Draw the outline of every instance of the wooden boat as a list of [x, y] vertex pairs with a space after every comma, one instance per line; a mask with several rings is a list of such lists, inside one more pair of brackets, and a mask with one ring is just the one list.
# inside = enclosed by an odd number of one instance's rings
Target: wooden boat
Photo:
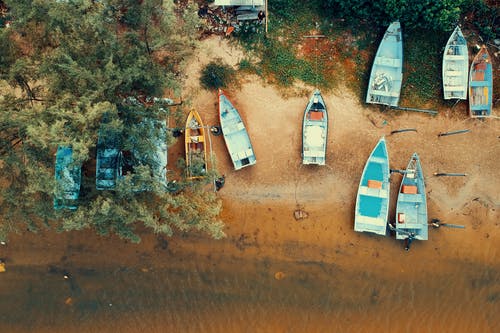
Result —
[[222, 90], [219, 89], [219, 117], [224, 139], [235, 170], [252, 165], [256, 164], [256, 159], [251, 142], [243, 122], [238, 112], [224, 94]]
[[189, 113], [186, 121], [185, 134], [186, 171], [188, 179], [194, 179], [204, 177], [207, 171], [207, 157], [205, 137], [205, 128], [203, 127], [203, 123], [200, 116], [197, 111], [193, 109]]
[[79, 196], [81, 181], [81, 165], [75, 165], [73, 158], [73, 152], [72, 147], [58, 146], [56, 154], [55, 169], [56, 192], [55, 193], [53, 205], [57, 210], [65, 208], [72, 210], [77, 209], [77, 201]]
[[377, 51], [372, 68], [369, 82], [368, 91], [365, 103], [380, 104], [391, 106], [398, 106], [400, 96], [402, 80], [403, 52], [401, 27], [399, 22], [393, 22], [386, 31]]
[[96, 150], [96, 190], [109, 190], [115, 187], [117, 178], [121, 175], [120, 165], [119, 161], [121, 152], [120, 148], [120, 139], [117, 133], [113, 132], [107, 125], [109, 120], [105, 117], [104, 117], [98, 132], [98, 140]]
[[421, 166], [418, 154], [414, 153], [411, 158], [407, 167], [401, 183], [397, 200], [395, 229], [396, 235], [396, 239], [409, 239], [428, 240], [428, 225], [427, 206], [425, 185], [423, 172]]
[[469, 113], [471, 117], [486, 117], [491, 116], [492, 104], [493, 80], [493, 72], [491, 60], [486, 47], [483, 45], [471, 64], [469, 80]]
[[326, 159], [326, 151], [328, 128], [328, 116], [324, 101], [318, 89], [313, 94], [308, 103], [304, 112], [303, 122], [302, 149], [302, 164], [310, 164], [325, 165]]
[[442, 75], [444, 99], [456, 99], [463, 100], [467, 99], [468, 79], [468, 68], [469, 68], [467, 43], [462, 33], [461, 29], [457, 26], [449, 38], [444, 51], [442, 67]]
[[354, 230], [358, 232], [369, 232], [382, 235], [386, 235], [389, 204], [390, 185], [389, 180], [390, 174], [388, 154], [385, 139], [383, 136], [377, 144], [371, 153], [364, 168], [358, 189], [355, 212], [355, 221]]

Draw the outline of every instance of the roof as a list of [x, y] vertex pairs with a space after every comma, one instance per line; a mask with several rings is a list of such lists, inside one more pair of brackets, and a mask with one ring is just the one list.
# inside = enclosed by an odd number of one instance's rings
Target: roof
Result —
[[264, 6], [264, 0], [215, 0], [213, 4], [213, 5], [224, 6]]

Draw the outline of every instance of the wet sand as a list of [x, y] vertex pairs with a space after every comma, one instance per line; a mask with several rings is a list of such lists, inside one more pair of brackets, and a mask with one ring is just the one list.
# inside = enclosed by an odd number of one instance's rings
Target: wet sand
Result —
[[[219, 172], [226, 175], [226, 183], [219, 193], [224, 205], [221, 217], [226, 224], [227, 239], [215, 241], [196, 234], [160, 239], [146, 231], [140, 231], [143, 242], [137, 246], [112, 237], [99, 237], [88, 231], [59, 234], [50, 232], [12, 236], [8, 245], [0, 248], [0, 256], [7, 259], [7, 273], [0, 274], [0, 327], [1, 331], [74, 332], [141, 331], [164, 332], [349, 332], [494, 332], [499, 325], [498, 308], [500, 301], [500, 185], [498, 168], [500, 123], [493, 119], [482, 121], [467, 119], [465, 101], [452, 110], [442, 109], [437, 117], [415, 113], [381, 113], [378, 109], [362, 105], [352, 93], [341, 89], [323, 93], [329, 113], [327, 167], [302, 166], [300, 157], [302, 113], [313, 87], [281, 91], [252, 76], [242, 78], [241, 88], [226, 90], [228, 97], [240, 111], [255, 149], [257, 165], [234, 172], [222, 137], [211, 137]], [[380, 237], [353, 232], [354, 209], [357, 186], [366, 159], [382, 134], [387, 138], [391, 169], [404, 169], [413, 151], [419, 153], [426, 178], [429, 217], [466, 226], [464, 230], [447, 228], [431, 229], [427, 242], [414, 241], [409, 252], [403, 251], [403, 244], [390, 237]], [[204, 42], [196, 62], [187, 68], [186, 94], [194, 97], [189, 103], [199, 111], [206, 125], [218, 124], [216, 94], [199, 89], [199, 70], [212, 58], [217, 57], [234, 66], [242, 57], [242, 53], [216, 38]], [[401, 176], [393, 173], [390, 217], [394, 218], [396, 197]], [[179, 141], [170, 148], [168, 160], [174, 162], [183, 155], [183, 144]], [[467, 172], [467, 177], [433, 177], [434, 172]], [[437, 133], [468, 128], [470, 133], [438, 138]], [[307, 219], [296, 221], [292, 214], [298, 206], [309, 214]], [[416, 127], [417, 131], [390, 135], [391, 130]], [[64, 270], [72, 273], [69, 281], [62, 278]]]

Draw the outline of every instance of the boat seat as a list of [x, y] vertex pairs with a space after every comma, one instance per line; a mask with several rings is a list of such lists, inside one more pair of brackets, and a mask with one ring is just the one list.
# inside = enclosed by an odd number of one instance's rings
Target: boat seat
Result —
[[466, 58], [462, 55], [447, 55], [446, 54], [445, 59], [450, 60], [465, 60]]
[[380, 218], [371, 217], [362, 215], [358, 215], [357, 217], [356, 215], [356, 223], [360, 223], [372, 225], [376, 226], [380, 226], [384, 227], [385, 226], [387, 222], [384, 219]]
[[472, 77], [471, 84], [474, 82], [479, 82], [484, 81], [485, 75], [485, 73], [481, 71], [476, 71], [472, 73]]
[[444, 72], [446, 73], [445, 74], [449, 76], [462, 76], [463, 74], [463, 72], [462, 71], [448, 70]]
[[373, 157], [370, 158], [369, 161], [370, 162], [381, 164], [384, 164], [388, 161], [385, 158], [373, 156]]
[[323, 150], [307, 150], [309, 151], [304, 151], [304, 156], [307, 157], [324, 157], [325, 154]]
[[322, 120], [323, 118], [323, 112], [319, 111], [313, 111], [309, 112], [309, 119], [312, 120]]
[[464, 91], [465, 93], [466, 88], [465, 90], [464, 85], [445, 85], [447, 91]]
[[400, 93], [399, 91], [392, 91], [374, 90], [372, 88], [371, 93], [373, 95], [383, 96], [394, 97], [399, 97]]
[[401, 67], [401, 59], [397, 59], [384, 57], [377, 57], [375, 60], [375, 64], [383, 66], [391, 67], [395, 67], [397, 68]]
[[387, 191], [383, 189], [379, 188], [371, 188], [367, 186], [360, 186], [359, 189], [359, 194], [362, 195], [380, 198], [387, 198]]
[[423, 195], [421, 194], [411, 194], [399, 193], [398, 197], [398, 201], [400, 202], [411, 203], [423, 203]]
[[489, 86], [489, 82], [488, 81], [484, 81], [474, 80], [470, 82], [470, 86], [473, 87], [479, 87], [484, 86], [482, 87], [487, 87]]
[[249, 157], [253, 156], [253, 152], [252, 149], [248, 149], [239, 152], [235, 154], [238, 160], [242, 160]]

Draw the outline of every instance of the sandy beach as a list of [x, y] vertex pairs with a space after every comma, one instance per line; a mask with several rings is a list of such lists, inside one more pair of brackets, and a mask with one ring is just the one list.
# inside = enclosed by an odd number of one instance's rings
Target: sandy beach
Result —
[[[461, 102], [453, 109], [441, 109], [438, 116], [407, 112], [382, 112], [376, 107], [368, 107], [346, 88], [323, 92], [329, 115], [327, 166], [301, 166], [302, 115], [314, 87], [300, 86], [282, 91], [249, 74], [241, 79], [241, 87], [226, 89], [226, 94], [239, 111], [245, 123], [257, 157], [257, 164], [239, 171], [234, 171], [222, 137], [211, 136], [217, 171], [226, 176], [226, 184], [218, 193], [223, 202], [222, 220], [226, 223], [226, 238], [217, 242], [204, 235], [177, 235], [171, 239], [159, 238], [145, 231], [141, 232], [142, 242], [136, 246], [113, 237], [99, 237], [88, 231], [57, 234], [52, 231], [12, 236], [6, 246], [0, 246], [0, 256], [6, 259], [7, 272], [0, 275], [0, 325], [20, 331], [54, 332], [65, 331], [142, 331], [163, 332], [168, 325], [172, 332], [335, 332], [431, 332], [494, 332], [500, 325], [498, 310], [500, 299], [500, 178], [497, 161], [500, 156], [500, 123], [497, 119], [475, 120], [467, 118], [466, 102]], [[392, 238], [355, 233], [353, 229], [356, 191], [366, 159], [381, 135], [387, 138], [391, 169], [404, 169], [414, 151], [420, 155], [426, 179], [429, 217], [466, 227], [462, 229], [442, 228], [429, 230], [429, 241], [415, 241], [409, 253], [404, 251], [402, 243]], [[123, 307], [115, 313], [98, 313], [80, 322], [79, 329], [72, 327], [71, 318], [78, 315], [77, 304], [100, 290], [111, 290], [113, 281], [105, 282], [98, 288], [90, 277], [113, 276], [130, 288], [129, 281], [121, 280], [120, 269], [156, 281], [162, 276], [170, 276], [167, 290], [191, 290], [193, 294], [182, 299], [166, 299], [144, 306], [141, 320], [128, 317]], [[216, 57], [234, 67], [243, 56], [242, 52], [218, 37], [204, 41], [195, 60], [187, 69], [185, 96], [193, 96], [187, 103], [197, 109], [206, 125], [218, 124], [216, 94], [199, 88], [200, 68]], [[27, 325], [9, 309], [29, 307], [26, 285], [32, 286], [30, 272], [46, 281], [48, 290], [57, 290], [46, 302], [55, 302], [50, 314], [34, 312], [44, 318]], [[402, 175], [392, 174], [391, 179], [391, 204], [389, 216], [394, 219], [396, 197]], [[169, 164], [184, 156], [183, 143], [179, 140], [169, 149]], [[79, 294], [61, 278], [61, 271], [70, 271], [78, 283]], [[438, 138], [440, 132], [469, 129], [469, 133]], [[467, 173], [466, 177], [434, 177], [435, 172]], [[293, 214], [298, 207], [308, 213], [308, 218], [296, 221]], [[158, 295], [162, 293], [152, 287], [135, 285], [131, 287]], [[390, 135], [392, 130], [416, 127], [417, 131]], [[214, 301], [214, 294], [232, 298]], [[259, 318], [258, 323], [248, 324], [251, 318]], [[121, 299], [110, 291], [108, 297]], [[114, 327], [105, 323], [112, 318]]]

